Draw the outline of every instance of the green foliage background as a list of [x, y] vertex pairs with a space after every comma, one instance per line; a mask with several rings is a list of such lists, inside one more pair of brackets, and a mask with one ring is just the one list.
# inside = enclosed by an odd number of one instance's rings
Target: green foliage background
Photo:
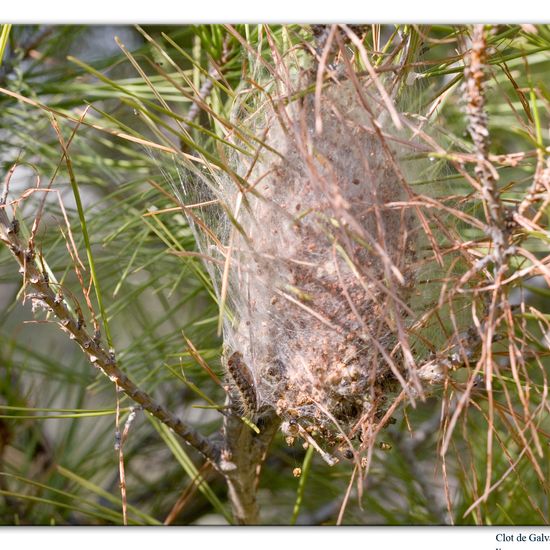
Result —
[[[221, 376], [220, 356], [222, 344], [216, 333], [218, 308], [201, 258], [171, 254], [198, 250], [183, 213], [146, 214], [176, 206], [184, 155], [197, 149], [214, 163], [223, 164], [216, 152], [236, 92], [249, 76], [250, 55], [224, 26], [130, 27], [2, 26], [0, 87], [12, 93], [0, 92], [0, 158], [3, 178], [17, 162], [10, 193], [12, 199], [40, 182], [42, 188], [53, 182], [36, 240], [51, 274], [84, 303], [65, 244], [65, 227], [58, 197], [67, 211], [78, 250], [86, 266], [93, 257], [105, 315], [94, 291], [91, 295], [96, 313], [108, 325], [122, 368], [155, 397], [207, 434], [216, 430], [222, 417], [211, 405], [222, 405], [224, 396], [193, 357], [184, 338], [190, 339], [206, 362]], [[7, 250], [1, 247], [0, 254], [0, 524], [122, 524], [117, 457], [114, 446], [115, 391], [111, 382], [95, 372], [79, 349], [52, 323], [35, 321], [29, 304], [21, 305], [21, 279]], [[361, 502], [353, 496], [344, 517], [344, 524], [437, 524], [450, 520], [432, 496], [443, 497], [438, 451], [440, 402], [435, 396], [400, 418], [384, 436], [392, 451], [377, 450], [367, 487]], [[187, 498], [174, 524], [230, 522], [223, 480], [208, 470], [198, 488], [193, 479], [201, 463], [197, 456], [151, 419], [139, 412], [124, 448], [130, 524], [162, 524], [181, 495]], [[548, 144], [550, 27], [501, 25], [490, 35], [491, 76], [487, 96], [493, 155], [532, 150]], [[454, 438], [454, 458], [449, 458], [453, 520], [457, 524], [541, 524], [550, 521], [548, 480], [543, 486], [526, 460], [473, 512], [463, 516], [484, 481], [486, 434], [479, 410], [470, 412]], [[462, 58], [456, 52], [456, 40], [467, 33], [465, 26], [386, 26], [377, 29], [386, 40], [396, 31], [410, 37], [412, 45], [404, 62], [410, 86], [402, 91], [413, 112], [441, 98], [435, 137], [444, 148], [471, 152], [460, 91], [463, 72]], [[287, 447], [282, 435], [277, 437], [263, 472], [259, 495], [264, 523], [335, 523], [353, 466], [342, 463], [332, 469], [300, 447]], [[416, 185], [439, 185], [442, 193], [465, 193], [467, 186], [443, 159], [433, 155], [428, 169]], [[207, 100], [211, 113], [202, 112], [187, 126], [186, 117], [212, 63], [223, 58], [224, 79], [216, 82]], [[501, 185], [520, 196], [533, 176], [534, 162], [523, 162], [500, 170]], [[314, 39], [309, 25], [270, 28], [282, 49]], [[36, 192], [18, 205], [23, 234], [27, 235], [44, 194]], [[255, 49], [268, 48], [261, 26], [242, 25], [235, 28]], [[52, 121], [68, 141], [76, 182], [71, 183]], [[531, 288], [530, 300], [547, 314], [548, 289]], [[420, 443], [406, 447], [407, 425], [424, 426]], [[495, 480], [511, 466], [505, 453], [494, 457]], [[549, 237], [533, 235], [530, 250], [545, 255]], [[375, 26], [364, 35], [369, 52], [375, 52]], [[85, 208], [79, 215], [75, 200], [75, 183]], [[123, 423], [132, 404], [121, 396]], [[550, 477], [550, 457], [546, 438], [545, 476]], [[82, 234], [82, 214], [91, 240], [88, 247]], [[292, 475], [298, 466], [303, 470], [301, 480]], [[375, 64], [384, 53], [371, 55]]]

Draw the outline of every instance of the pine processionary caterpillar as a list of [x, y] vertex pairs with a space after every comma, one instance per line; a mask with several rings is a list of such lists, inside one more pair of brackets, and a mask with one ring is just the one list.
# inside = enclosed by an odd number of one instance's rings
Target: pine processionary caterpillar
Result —
[[235, 392], [237, 394], [246, 414], [250, 414], [257, 411], [257, 399], [253, 377], [240, 352], [234, 352], [229, 358], [227, 362], [227, 370], [234, 386]]

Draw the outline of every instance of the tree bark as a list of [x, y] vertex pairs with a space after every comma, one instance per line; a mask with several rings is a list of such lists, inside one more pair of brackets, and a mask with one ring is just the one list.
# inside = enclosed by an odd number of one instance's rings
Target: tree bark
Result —
[[260, 417], [257, 422], [260, 433], [256, 433], [237, 416], [231, 415], [226, 418], [224, 425], [225, 448], [222, 452], [222, 459], [221, 468], [224, 472], [228, 488], [228, 495], [235, 520], [240, 525], [255, 525], [260, 523], [257, 495], [261, 468], [266, 456], [270, 444], [280, 424], [280, 420], [273, 411]]

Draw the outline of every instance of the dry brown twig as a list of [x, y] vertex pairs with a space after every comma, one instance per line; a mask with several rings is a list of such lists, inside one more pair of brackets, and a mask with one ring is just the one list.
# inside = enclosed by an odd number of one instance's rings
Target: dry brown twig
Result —
[[[481, 198], [485, 213], [486, 224], [485, 231], [489, 238], [490, 251], [483, 257], [474, 262], [470, 269], [463, 274], [455, 288], [459, 293], [477, 273], [483, 273], [477, 286], [469, 291], [472, 295], [472, 317], [476, 324], [481, 350], [463, 392], [445, 423], [440, 453], [444, 457], [448, 450], [452, 434], [460, 416], [472, 405], [481, 410], [472, 399], [471, 395], [477, 376], [482, 373], [485, 383], [487, 406], [485, 418], [487, 424], [485, 484], [480, 496], [470, 508], [468, 513], [482, 502], [486, 502], [489, 496], [512, 470], [523, 455], [527, 456], [540, 479], [540, 468], [534, 456], [532, 447], [538, 444], [537, 428], [533, 422], [534, 414], [529, 409], [519, 382], [515, 358], [522, 356], [513, 348], [516, 340], [514, 318], [508, 297], [508, 285], [511, 281], [524, 278], [531, 272], [545, 273], [547, 267], [527, 250], [512, 243], [511, 230], [516, 226], [527, 226], [531, 228], [536, 225], [523, 215], [534, 202], [543, 200], [548, 187], [548, 176], [539, 152], [538, 161], [533, 184], [515, 212], [508, 212], [504, 205], [498, 183], [499, 175], [492, 162], [501, 160], [489, 154], [490, 136], [486, 106], [485, 90], [487, 75], [487, 29], [482, 25], [474, 25], [471, 34], [471, 46], [465, 57], [464, 86], [469, 131], [474, 147], [474, 169], [476, 180], [470, 182]], [[523, 404], [524, 414], [520, 422], [506, 384], [501, 385], [506, 403], [506, 407], [496, 400], [494, 393], [494, 381], [503, 381], [502, 368], [496, 358], [493, 344], [504, 330], [509, 343], [508, 356], [512, 373], [518, 389], [518, 397]], [[501, 422], [509, 427], [511, 435], [522, 450], [516, 461], [509, 459], [511, 467], [497, 482], [493, 482], [494, 442], [495, 437], [508, 457], [507, 450], [496, 429], [497, 414]], [[515, 254], [525, 257], [533, 265], [507, 277], [510, 257]], [[482, 297], [484, 292], [489, 295], [482, 318], [478, 318], [475, 309], [475, 299]], [[533, 434], [530, 442], [524, 433], [528, 430]], [[512, 423], [507, 419], [511, 414]]]

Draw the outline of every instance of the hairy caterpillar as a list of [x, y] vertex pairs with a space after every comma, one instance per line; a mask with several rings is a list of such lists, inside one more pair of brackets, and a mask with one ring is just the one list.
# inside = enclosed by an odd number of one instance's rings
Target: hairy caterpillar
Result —
[[245, 414], [250, 415], [254, 414], [258, 408], [256, 392], [253, 377], [240, 352], [234, 352], [229, 358], [227, 362], [227, 371], [232, 382], [233, 396], [237, 398], [238, 402], [243, 408]]

